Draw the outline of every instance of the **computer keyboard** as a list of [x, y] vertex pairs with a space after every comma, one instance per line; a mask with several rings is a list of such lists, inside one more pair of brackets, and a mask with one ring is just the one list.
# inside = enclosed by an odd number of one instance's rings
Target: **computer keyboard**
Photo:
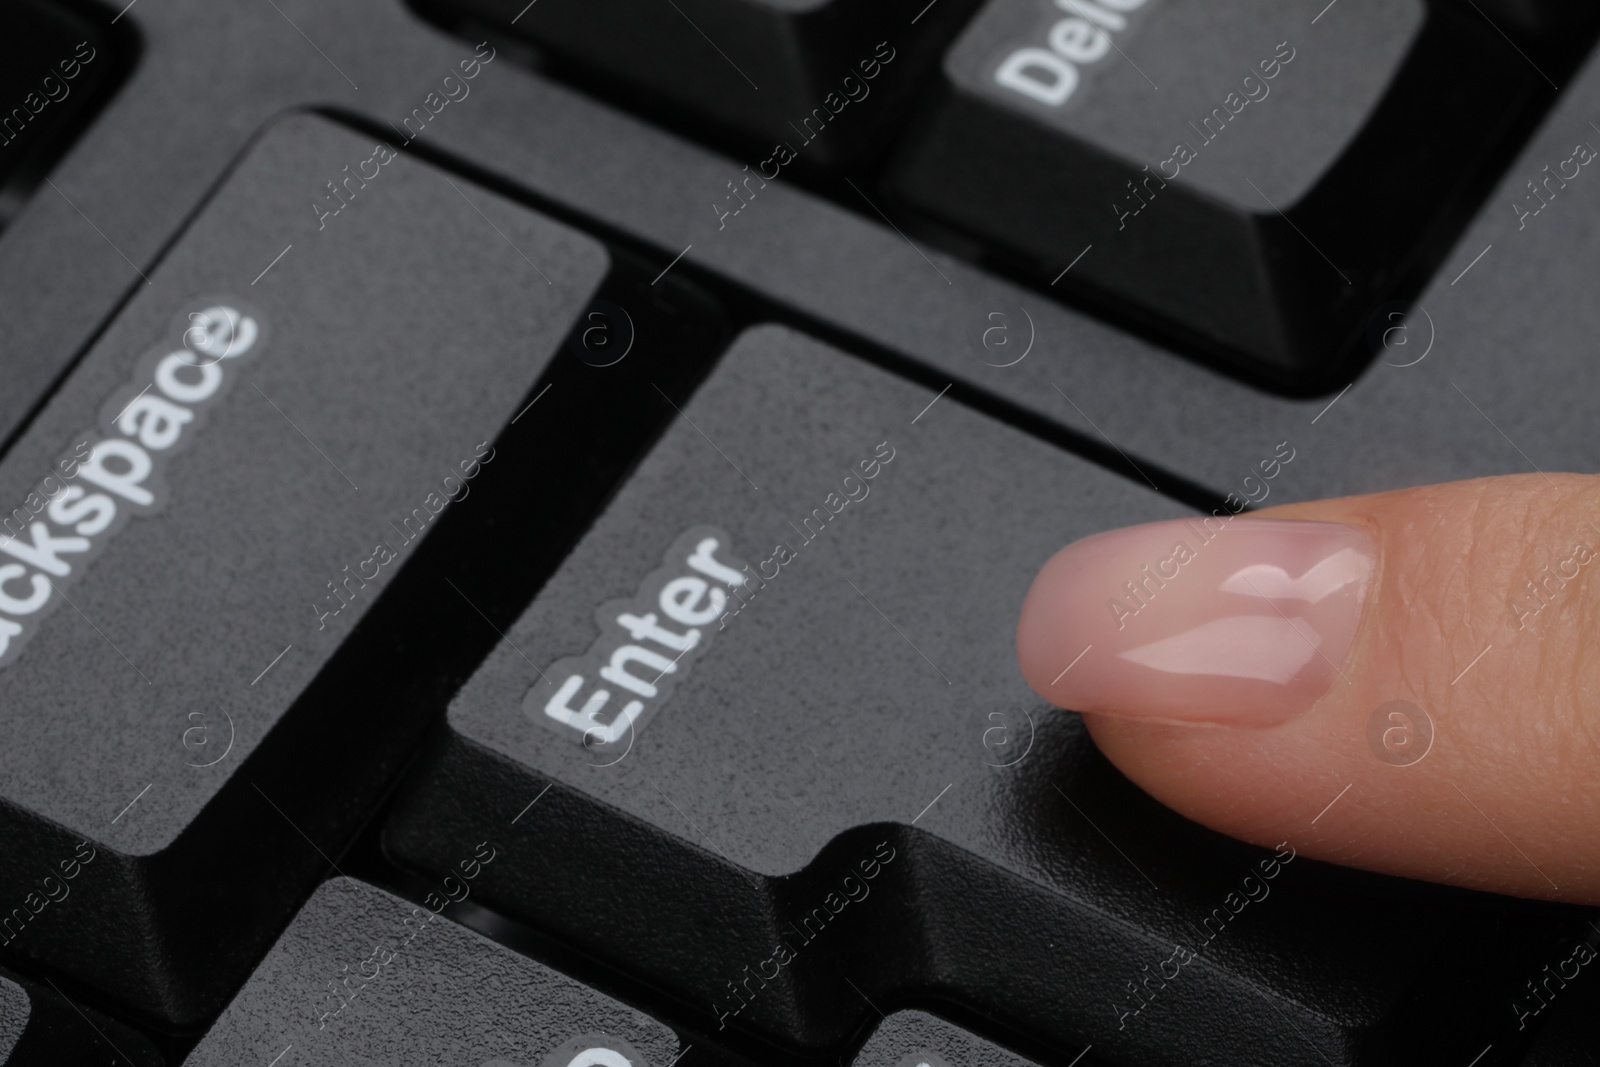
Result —
[[[5, 0], [0, 111], [0, 687], [8, 730], [0, 767], [0, 1057], [35, 1063], [454, 1063], [530, 1067], [1382, 1064], [1547, 1065], [1598, 1062], [1592, 967], [1555, 987], [1548, 969], [1600, 948], [1595, 913], [1363, 874], [1228, 840], [1163, 809], [1099, 756], [1078, 718], [1040, 703], [1015, 668], [1015, 615], [1038, 564], [1072, 538], [1131, 523], [1493, 473], [1596, 467], [1590, 421], [1600, 185], [1591, 175], [1598, 19], [1577, 7], [1531, 2], [1201, 4], [1182, 0], [717, 0], [397, 0], [81, 3]], [[1304, 839], [1341, 782], [1305, 782]]]

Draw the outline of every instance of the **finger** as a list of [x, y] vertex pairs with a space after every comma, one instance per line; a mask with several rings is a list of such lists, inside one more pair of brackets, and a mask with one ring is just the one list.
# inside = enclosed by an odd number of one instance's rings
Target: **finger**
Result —
[[1088, 538], [1065, 548], [1045, 565], [1027, 596], [1018, 629], [1019, 662], [1031, 687], [1055, 704], [1081, 711], [1100, 749], [1131, 779], [1172, 808], [1218, 830], [1267, 846], [1290, 839], [1303, 854], [1368, 869], [1513, 894], [1600, 904], [1600, 580], [1600, 476], [1538, 475], [1483, 479], [1392, 492], [1134, 527]]

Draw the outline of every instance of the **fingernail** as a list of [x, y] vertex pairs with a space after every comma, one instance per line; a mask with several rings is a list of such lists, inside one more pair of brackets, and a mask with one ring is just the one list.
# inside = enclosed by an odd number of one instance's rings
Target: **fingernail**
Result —
[[1273, 725], [1305, 712], [1335, 684], [1347, 683], [1346, 665], [1377, 564], [1377, 542], [1369, 532], [1340, 523], [1212, 517], [1140, 525], [1085, 538], [1060, 551], [1041, 569], [1026, 598], [1018, 630], [1018, 659], [1029, 685], [1051, 702], [1077, 711], [1236, 725]]

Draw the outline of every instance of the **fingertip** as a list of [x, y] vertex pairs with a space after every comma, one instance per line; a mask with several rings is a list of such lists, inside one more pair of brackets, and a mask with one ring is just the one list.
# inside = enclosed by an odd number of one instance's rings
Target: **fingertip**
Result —
[[1048, 701], [1083, 712], [1238, 725], [1268, 725], [1307, 711], [1339, 677], [1353, 645], [1377, 563], [1377, 541], [1364, 529], [1336, 522], [1213, 516], [1203, 520], [1176, 520], [1132, 527], [1086, 538], [1061, 550], [1042, 567], [1024, 603], [1018, 627], [1018, 662], [1029, 684]]

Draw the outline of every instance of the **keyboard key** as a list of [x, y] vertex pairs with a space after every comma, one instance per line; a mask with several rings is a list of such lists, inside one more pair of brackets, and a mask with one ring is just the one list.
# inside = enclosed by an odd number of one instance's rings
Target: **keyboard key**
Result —
[[[1320, 13], [1287, 5], [990, 0], [946, 55], [942, 101], [899, 158], [891, 184], [912, 204], [1008, 251], [1012, 265], [1043, 288], [1074, 295], [1201, 355], [1243, 360], [1276, 384], [1301, 384], [1360, 347], [1369, 310], [1383, 300], [1414, 293], [1433, 270], [1479, 195], [1480, 174], [1502, 158], [1508, 122], [1547, 98], [1546, 82], [1478, 13], [1463, 5], [1347, 0]], [[1453, 164], [1442, 174], [1433, 161], [1446, 155]]]
[[0, 9], [0, 227], [18, 212], [28, 193], [84, 123], [111, 77], [116, 62], [114, 50], [101, 29], [62, 5], [31, 0], [11, 0]]
[[[320, 887], [187, 1060], [189, 1067], [254, 1063], [291, 1067], [312, 1064], [458, 1064], [488, 1067], [669, 1067], [679, 1050], [675, 1034], [657, 1021], [409, 902], [358, 880], [337, 878]], [[465, 856], [495, 858], [496, 844], [465, 843]]]
[[60, 990], [0, 970], [0, 1062], [9, 1067], [50, 1067], [65, 1063], [126, 1063], [141, 1067], [159, 1067], [162, 1059], [146, 1038], [99, 1013], [66, 997]]
[[[474, 884], [478, 899], [678, 993], [718, 1024], [815, 1050], [836, 1048], [884, 1002], [929, 990], [1049, 1045], [1095, 1044], [1128, 1062], [1168, 1063], [1198, 1040], [1227, 1062], [1256, 1062], [1253, 1050], [1290, 1048], [1278, 1062], [1349, 1062], [1442, 1022], [1397, 1012], [1416, 987], [1445, 989], [1452, 1020], [1483, 999], [1463, 986], [1528, 940], [1520, 920], [1488, 934], [1473, 901], [1386, 879], [1354, 879], [1295, 857], [1292, 839], [1274, 854], [1200, 831], [1141, 793], [1101, 760], [1077, 718], [1042, 707], [1019, 679], [1012, 640], [1017, 609], [1039, 564], [1063, 543], [1101, 529], [1183, 513], [1148, 490], [783, 328], [761, 327], [743, 335], [606, 512], [450, 706], [448, 733], [397, 806], [384, 841], [401, 861], [441, 877], [455, 869], [459, 839], [504, 833], [518, 848]], [[1307, 783], [1306, 831], [1342, 782]], [[1406, 914], [1406, 938], [1394, 938], [1390, 908]]]
[[920, 1011], [899, 1011], [888, 1015], [874, 1030], [853, 1061], [853, 1067], [1031, 1067], [1031, 1062], [949, 1023]]
[[[834, 164], [873, 148], [895, 124], [943, 47], [978, 0], [714, 0], [539, 0], [417, 0], [418, 6], [445, 22], [473, 19], [546, 48], [583, 81], [625, 98], [627, 105], [678, 125], [706, 127], [772, 153], [763, 164], [751, 164], [747, 183], [760, 171], [769, 180], [799, 159], [801, 167]], [[755, 194], [759, 184], [737, 191], [740, 198]], [[729, 200], [731, 211], [746, 201]]]
[[[0, 464], [0, 662], [11, 715], [0, 761], [0, 832], [11, 845], [0, 881], [0, 949], [97, 987], [142, 1014], [187, 1023], [217, 1009], [362, 819], [438, 707], [428, 689], [446, 683], [468, 623], [410, 601], [394, 574], [438, 545], [502, 458], [491, 443], [519, 410], [608, 267], [605, 250], [593, 240], [319, 118], [298, 115], [268, 128]], [[478, 621], [437, 574], [438, 600]]]

